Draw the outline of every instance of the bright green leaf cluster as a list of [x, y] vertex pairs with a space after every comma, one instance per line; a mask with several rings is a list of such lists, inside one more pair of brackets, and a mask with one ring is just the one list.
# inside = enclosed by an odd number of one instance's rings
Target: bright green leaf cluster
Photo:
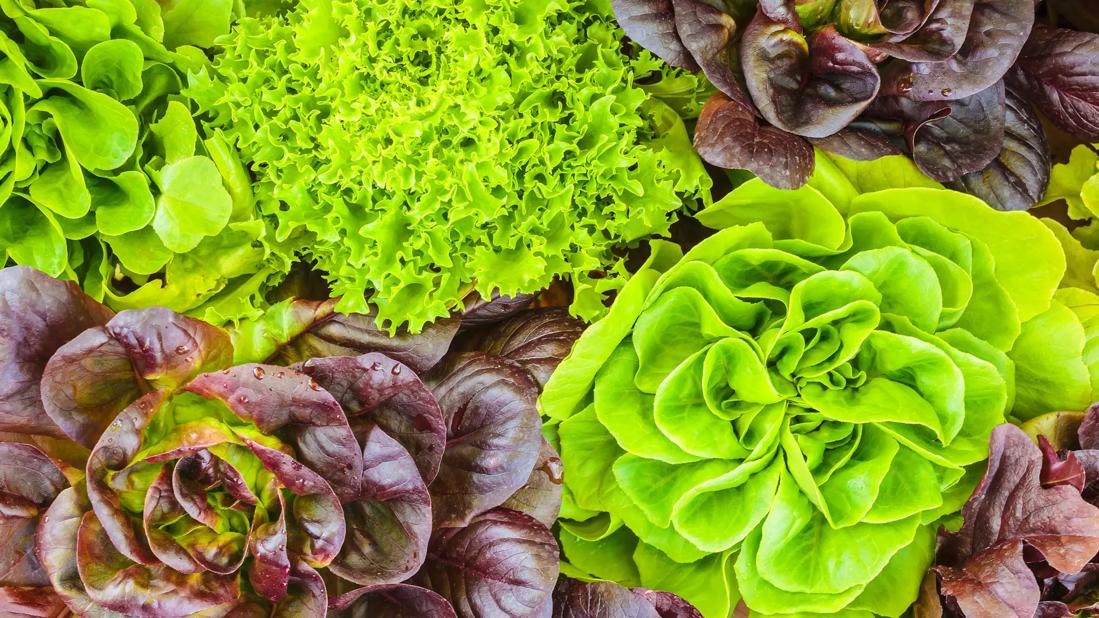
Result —
[[587, 330], [551, 379], [540, 401], [567, 470], [560, 538], [571, 572], [676, 592], [696, 604], [707, 618], [726, 618], [741, 599], [757, 615], [899, 617], [915, 599], [934, 552], [936, 526], [961, 508], [983, 471], [990, 431], [1010, 413], [1030, 412], [1042, 375], [1080, 360], [1080, 349], [1062, 350], [1058, 337], [1035, 337], [1058, 306], [1055, 294], [1066, 260], [1054, 234], [1030, 214], [997, 212], [975, 198], [938, 187], [901, 156], [858, 164], [819, 155], [813, 179], [804, 188], [784, 192], [752, 179], [697, 215], [705, 225], [720, 230], [687, 252], [655, 240], [651, 257], [620, 293], [607, 316]]
[[[1041, 362], [1029, 363], [1028, 380], [1033, 383], [1033, 389], [1020, 390], [1016, 414], [1023, 421], [1047, 412], [1085, 409], [1099, 398], [1099, 155], [1093, 147], [1083, 145], [1074, 149], [1068, 162], [1053, 166], [1050, 185], [1042, 204], [1063, 200], [1068, 204], [1068, 218], [1076, 221], [1070, 230], [1060, 222], [1047, 218], [1041, 219], [1061, 241], [1067, 260], [1067, 267], [1051, 308], [1025, 328], [1021, 340], [1042, 355]], [[1045, 345], [1048, 341], [1057, 341], [1057, 347]]]
[[269, 265], [263, 223], [255, 218], [249, 178], [235, 153], [216, 134], [204, 139], [192, 115], [194, 103], [181, 94], [187, 73], [208, 62], [192, 44], [207, 44], [228, 29], [232, 0], [179, 0], [161, 4], [131, 0], [41, 1], [40, 3], [0, 1], [0, 54], [4, 57], [0, 78], [0, 263], [13, 262], [81, 281], [88, 293], [118, 309], [161, 305], [183, 312], [197, 313], [218, 322], [255, 313], [253, 301], [263, 282], [286, 264]]
[[279, 14], [241, 18], [220, 45], [213, 73], [195, 75], [189, 92], [215, 117], [212, 125], [236, 145], [256, 178], [255, 195], [277, 236], [327, 272], [343, 312], [365, 312], [371, 303], [387, 328], [406, 324], [414, 331], [454, 308], [470, 289], [507, 294], [540, 290], [558, 276], [571, 276], [577, 292], [574, 311], [589, 318], [603, 312], [603, 294], [622, 285], [602, 273], [621, 256], [615, 252], [650, 235], [665, 234], [683, 203], [707, 199], [709, 182], [678, 113], [645, 89], [675, 98], [697, 114], [699, 80], [685, 74], [662, 80], [661, 64], [646, 53], [627, 58], [607, 0], [490, 1], [306, 0]]

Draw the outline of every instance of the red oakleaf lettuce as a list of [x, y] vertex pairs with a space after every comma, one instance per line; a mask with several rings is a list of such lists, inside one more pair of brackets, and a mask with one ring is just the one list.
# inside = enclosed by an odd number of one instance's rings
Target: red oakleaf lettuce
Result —
[[[932, 607], [931, 614], [979, 618], [1070, 616], [1094, 603], [1097, 565], [1094, 561], [1099, 550], [1099, 513], [1091, 486], [1097, 479], [1095, 464], [1099, 462], [1099, 452], [1087, 448], [1059, 453], [1044, 435], [1038, 435], [1038, 447], [1022, 429], [1004, 424], [991, 434], [989, 468], [962, 512], [965, 521], [958, 533], [941, 533], [934, 572], [937, 576], [939, 601], [934, 586], [926, 587], [920, 607]], [[1092, 446], [1092, 432], [1099, 420], [1099, 408], [1092, 408], [1081, 425], [1079, 415], [1050, 415], [1050, 420], [1040, 417], [1026, 425], [1033, 431], [1052, 431], [1055, 442], [1068, 443], [1071, 447]], [[1080, 425], [1078, 436], [1071, 436], [1063, 427]]]

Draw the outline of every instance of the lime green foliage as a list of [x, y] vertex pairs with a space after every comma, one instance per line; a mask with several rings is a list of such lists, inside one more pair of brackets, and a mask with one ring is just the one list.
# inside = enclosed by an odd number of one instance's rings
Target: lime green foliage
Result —
[[1024, 331], [1024, 338], [1044, 362], [1031, 364], [1032, 369], [1026, 376], [1034, 385], [1028, 392], [1020, 391], [1020, 403], [1031, 403], [1018, 415], [1025, 420], [1045, 412], [1083, 410], [1099, 398], [1099, 221], [1099, 156], [1091, 146], [1079, 146], [1072, 152], [1069, 162], [1053, 166], [1049, 190], [1042, 203], [1064, 200], [1068, 206], [1068, 216], [1078, 222], [1071, 231], [1063, 224], [1052, 219], [1042, 219], [1061, 242], [1067, 258], [1067, 268], [1051, 308]]
[[[621, 286], [621, 280], [591, 276], [617, 261], [616, 251], [650, 235], [665, 233], [683, 202], [706, 196], [709, 180], [693, 152], [683, 122], [670, 106], [651, 96], [635, 80], [658, 81], [661, 63], [644, 52], [634, 60], [621, 53], [621, 35], [606, 0], [491, 1], [305, 0], [282, 14], [241, 18], [215, 59], [215, 72], [195, 76], [189, 92], [213, 112], [213, 123], [239, 150], [256, 177], [255, 194], [279, 241], [292, 246], [328, 273], [343, 312], [365, 312], [373, 303], [384, 326], [408, 325], [413, 332], [452, 309], [470, 289], [508, 294], [541, 289], [558, 275], [571, 276], [578, 292], [574, 311], [589, 318], [602, 312], [603, 293]], [[678, 75], [652, 87], [697, 114], [700, 85], [693, 76]]]
[[248, 177], [234, 152], [217, 135], [204, 139], [192, 116], [194, 104], [180, 93], [187, 70], [195, 71], [207, 60], [193, 44], [205, 44], [228, 30], [231, 0], [178, 0], [161, 4], [126, 0], [44, 0], [39, 3], [0, 1], [0, 53], [4, 58], [0, 79], [0, 260], [33, 266], [53, 275], [79, 280], [90, 295], [118, 309], [158, 304], [219, 322], [255, 313], [254, 298], [263, 283], [285, 264], [268, 267], [263, 224], [255, 218]]
[[752, 179], [697, 215], [717, 232], [688, 251], [656, 240], [649, 260], [621, 291], [606, 318], [589, 328], [554, 374], [541, 398], [549, 438], [559, 446], [566, 472], [560, 536], [569, 571], [677, 592], [699, 607], [707, 618], [726, 618], [741, 599], [756, 615], [900, 616], [914, 600], [934, 551], [935, 528], [960, 509], [983, 471], [990, 431], [1015, 408], [1016, 382], [1031, 374], [1056, 345], [1031, 336], [1053, 308], [1056, 287], [1065, 269], [1065, 258], [1054, 234], [1030, 214], [998, 212], [971, 196], [942, 189], [901, 156], [858, 164], [819, 155], [815, 174], [804, 188], [784, 192]]

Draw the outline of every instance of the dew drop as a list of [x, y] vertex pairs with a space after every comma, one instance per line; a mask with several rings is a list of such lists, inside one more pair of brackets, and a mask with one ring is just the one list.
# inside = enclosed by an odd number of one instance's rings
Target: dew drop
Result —
[[223, 376], [224, 375], [228, 375], [232, 372], [228, 369], [226, 369], [222, 371]]
[[945, 96], [949, 96], [951, 95], [953, 91], [951, 88], [947, 87], [948, 88], [943, 88], [941, 91], [941, 95], [945, 97]]
[[402, 369], [400, 364], [395, 364], [392, 369], [391, 371], [392, 375], [400, 375]]
[[316, 391], [320, 391], [321, 389], [320, 385], [314, 380], [310, 379], [309, 386], [312, 390]]
[[561, 461], [557, 459], [553, 459], [546, 462], [541, 468], [541, 469], [548, 477], [551, 483], [558, 485], [562, 484], [563, 480], [563, 466]]
[[190, 348], [184, 345], [180, 345], [175, 348], [176, 354], [180, 355], [184, 355], [190, 352]]
[[380, 365], [376, 362], [372, 362], [368, 369], [371, 371], [376, 371], [380, 369]]
[[249, 398], [245, 395], [241, 394], [243, 395], [239, 395], [237, 399], [239, 403], [244, 404], [250, 403], [249, 402]]
[[262, 380], [265, 375], [265, 370], [261, 367], [258, 366], [253, 369], [253, 373], [254, 377], [258, 380]]

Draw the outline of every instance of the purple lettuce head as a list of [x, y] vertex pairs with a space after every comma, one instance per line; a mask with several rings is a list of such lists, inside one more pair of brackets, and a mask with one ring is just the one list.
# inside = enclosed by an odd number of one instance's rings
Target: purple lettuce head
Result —
[[0, 352], [6, 387], [0, 394], [0, 429], [19, 435], [64, 437], [87, 448], [83, 474], [48, 457], [30, 444], [0, 443], [0, 527], [6, 541], [0, 556], [0, 609], [5, 615], [122, 617], [347, 615], [534, 618], [551, 616], [559, 567], [558, 546], [550, 530], [561, 504], [561, 461], [543, 437], [536, 401], [541, 385], [570, 347], [581, 325], [558, 311], [487, 311], [467, 324], [457, 345], [458, 319], [437, 324], [420, 335], [389, 337], [379, 332], [370, 316], [334, 314], [330, 303], [288, 302], [275, 330], [258, 327], [262, 341], [234, 351], [233, 336], [207, 323], [158, 308], [112, 314], [74, 287], [27, 268], [0, 270], [0, 308], [8, 343]]
[[[1035, 0], [612, 0], [615, 15], [628, 37], [672, 65], [703, 72], [718, 91], [703, 109], [695, 134], [695, 147], [705, 160], [720, 167], [747, 169], [776, 187], [790, 189], [804, 184], [813, 170], [812, 145], [842, 156], [861, 160], [906, 152], [929, 177], [980, 196], [999, 209], [1026, 209], [1041, 197], [1049, 180], [1050, 159], [1046, 137], [1035, 115], [1034, 104], [1059, 126], [1085, 139], [1099, 140], [1099, 37], [1091, 32], [1035, 25]], [[1040, 13], [1094, 29], [1095, 23], [1071, 2], [1046, 1]]]

